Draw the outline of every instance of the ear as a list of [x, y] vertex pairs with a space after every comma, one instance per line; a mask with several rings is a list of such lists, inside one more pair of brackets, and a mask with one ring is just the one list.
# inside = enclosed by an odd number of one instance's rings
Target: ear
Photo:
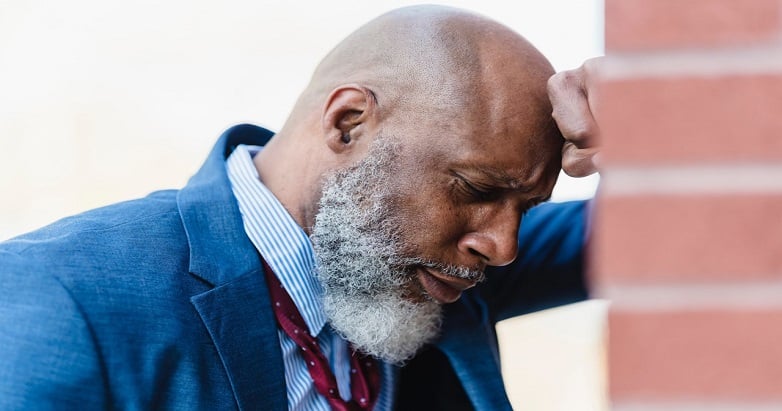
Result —
[[331, 92], [327, 99], [322, 116], [322, 126], [327, 145], [333, 151], [339, 153], [350, 150], [362, 136], [367, 133], [368, 123], [373, 117], [376, 106], [376, 101], [373, 92], [366, 87], [355, 84], [346, 84], [338, 87]]

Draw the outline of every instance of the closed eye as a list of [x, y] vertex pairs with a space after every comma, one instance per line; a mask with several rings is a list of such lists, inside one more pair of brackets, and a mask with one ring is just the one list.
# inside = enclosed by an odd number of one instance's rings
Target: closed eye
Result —
[[496, 200], [499, 196], [500, 192], [496, 189], [493, 189], [481, 187], [468, 181], [462, 176], [458, 176], [458, 180], [463, 191], [471, 198], [476, 201], [481, 202], [488, 202]]

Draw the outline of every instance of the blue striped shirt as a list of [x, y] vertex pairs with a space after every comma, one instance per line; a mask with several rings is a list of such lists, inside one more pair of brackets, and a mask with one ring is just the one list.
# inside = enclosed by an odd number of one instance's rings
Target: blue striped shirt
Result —
[[[242, 216], [245, 231], [252, 243], [267, 262], [288, 292], [308, 327], [311, 335], [316, 336], [321, 349], [328, 360], [337, 381], [340, 394], [345, 400], [350, 399], [350, 360], [348, 343], [336, 334], [328, 324], [322, 305], [323, 290], [314, 275], [316, 267], [312, 245], [306, 234], [268, 188], [262, 185], [252, 158], [262, 147], [239, 145], [226, 162], [228, 176]], [[295, 342], [282, 331], [278, 329], [285, 370], [285, 378], [289, 410], [330, 410], [327, 400], [317, 392], [306, 365]], [[375, 410], [390, 410], [392, 406], [394, 367], [384, 363], [381, 392]]]

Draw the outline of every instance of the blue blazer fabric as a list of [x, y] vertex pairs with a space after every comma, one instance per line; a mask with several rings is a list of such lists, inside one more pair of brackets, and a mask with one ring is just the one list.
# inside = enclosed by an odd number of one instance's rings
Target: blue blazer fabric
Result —
[[[107, 409], [136, 410], [287, 410], [286, 391], [279, 341], [259, 258], [243, 229], [242, 220], [225, 171], [225, 159], [238, 144], [264, 145], [273, 133], [252, 125], [241, 125], [225, 131], [197, 174], [180, 190], [156, 192], [142, 199], [121, 203], [77, 215], [0, 244], [0, 410], [88, 410]], [[586, 294], [581, 274], [584, 215], [583, 203], [547, 204], [531, 211], [521, 227], [521, 255], [513, 265], [491, 271], [487, 282], [467, 292], [459, 302], [448, 306], [442, 337], [432, 346], [448, 360], [444, 369], [460, 382], [468, 407], [479, 410], [510, 409], [501, 380], [494, 324], [501, 319], [553, 305], [583, 299]], [[401, 390], [399, 395], [413, 397], [424, 394]]]

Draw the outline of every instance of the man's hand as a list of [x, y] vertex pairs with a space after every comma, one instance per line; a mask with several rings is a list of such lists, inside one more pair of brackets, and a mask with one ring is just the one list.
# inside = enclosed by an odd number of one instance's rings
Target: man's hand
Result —
[[594, 101], [595, 73], [601, 61], [600, 57], [587, 61], [577, 69], [560, 72], [552, 76], [548, 81], [548, 92], [552, 107], [552, 115], [565, 140], [562, 152], [562, 168], [569, 175], [575, 177], [581, 177], [589, 175], [597, 171], [595, 156], [599, 151], [600, 130], [593, 115]]

